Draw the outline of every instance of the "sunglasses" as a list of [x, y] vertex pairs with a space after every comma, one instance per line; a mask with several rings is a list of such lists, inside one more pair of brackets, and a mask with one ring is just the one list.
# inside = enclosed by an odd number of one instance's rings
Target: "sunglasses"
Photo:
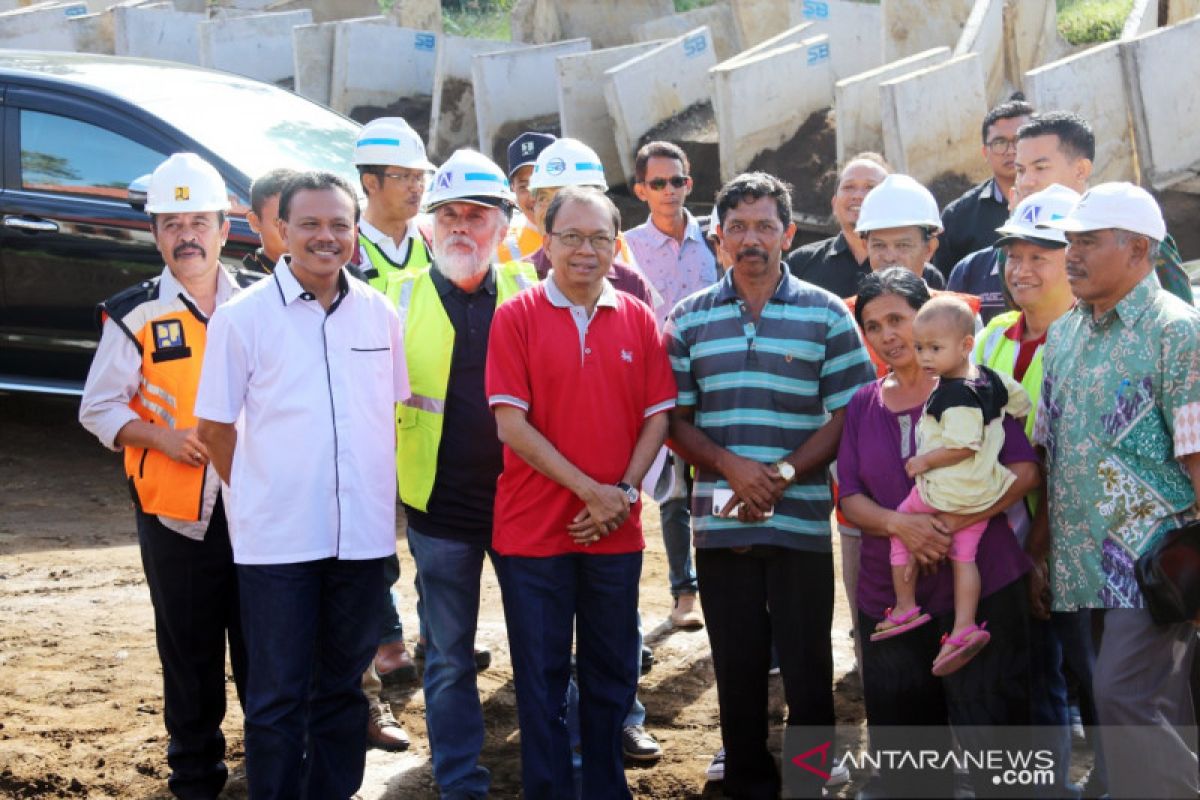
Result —
[[673, 176], [669, 178], [658, 178], [643, 182], [650, 188], [655, 191], [662, 191], [669, 184], [674, 188], [679, 189], [685, 187], [690, 179], [690, 176]]

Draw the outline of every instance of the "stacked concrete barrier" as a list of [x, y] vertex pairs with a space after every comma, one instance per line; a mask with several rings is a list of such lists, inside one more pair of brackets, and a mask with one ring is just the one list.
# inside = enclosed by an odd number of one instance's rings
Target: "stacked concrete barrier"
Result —
[[882, 118], [886, 156], [897, 172], [905, 173], [928, 185], [938, 195], [935, 184], [972, 182], [986, 177], [986, 163], [979, 157], [978, 128], [988, 108], [981, 61], [977, 54], [972, 53], [955, 57], [945, 62], [881, 84]]
[[979, 57], [984, 74], [988, 103], [993, 106], [1001, 97], [1011, 93], [1012, 89], [1006, 74], [1004, 48], [1004, 24], [1003, 13], [1006, 3], [1002, 0], [975, 0], [962, 34], [958, 39], [954, 52], [955, 57], [975, 52]]
[[883, 151], [884, 145], [880, 84], [901, 77], [917, 70], [943, 63], [951, 58], [951, 48], [940, 47], [907, 57], [837, 82], [834, 91], [835, 97], [834, 106], [837, 113], [836, 146], [838, 164], [844, 163], [854, 154], [865, 151]]
[[1095, 130], [1104, 132], [1097, 139], [1092, 182], [1136, 180], [1136, 163], [1133, 132], [1130, 127], [1130, 106], [1125, 92], [1119, 42], [1110, 42], [1095, 46], [1077, 54], [1026, 72], [1024, 84], [1028, 100], [1040, 111], [1061, 110], [1073, 111], [1089, 121]]
[[732, 6], [726, 2], [707, 6], [641, 23], [632, 28], [637, 41], [646, 42], [675, 38], [705, 25], [710, 29], [718, 61], [723, 61], [733, 57], [743, 50]]
[[[829, 34], [822, 34], [717, 65], [709, 73], [712, 79], [714, 108], [719, 136], [721, 181], [727, 181], [748, 168], [760, 152], [777, 149], [794, 137], [801, 126], [810, 116], [831, 106], [833, 101]], [[777, 80], [780, 75], [789, 76], [787, 81]]]
[[436, 61], [437, 34], [397, 26], [389, 20], [369, 20], [341, 22], [335, 26], [329, 106], [344, 115], [361, 106], [386, 107], [400, 98], [423, 97], [425, 106], [429, 105], [432, 94]]
[[115, 36], [113, 15], [109, 10], [69, 18], [68, 25], [72, 32], [76, 52], [109, 55], [113, 55], [115, 51]]
[[312, 14], [308, 9], [274, 14], [265, 14], [210, 20], [199, 24], [200, 61], [202, 65], [231, 72], [267, 82], [275, 83], [292, 80], [294, 76], [294, 60], [292, 28], [297, 25], [312, 24]]
[[1022, 86], [1025, 72], [1066, 55], [1069, 47], [1058, 34], [1056, 23], [1056, 4], [1054, 0], [1022, 0], [1018, 3], [1006, 3], [1004, 8], [1005, 22], [1005, 68], [1008, 81], [1015, 86]]
[[[1158, 10], [1159, 4], [1157, 0], [1134, 0], [1133, 6], [1123, 26], [1120, 38], [1124, 40], [1131, 39], [1153, 30], [1158, 27]], [[1195, 47], [1197, 43], [1193, 42], [1191, 47]]]
[[788, 28], [791, 21], [791, 12], [789, 0], [729, 0], [732, 6], [739, 37], [743, 47], [751, 47], [772, 38], [776, 32]]
[[883, 62], [882, 12], [880, 5], [846, 0], [791, 0], [790, 23], [794, 25], [806, 22], [813, 24], [809, 35], [828, 34], [832, 61], [832, 73], [836, 81], [879, 67]]
[[478, 147], [478, 127], [475, 112], [474, 89], [472, 82], [472, 62], [475, 55], [523, 48], [521, 43], [479, 39], [446, 35], [441, 38], [437, 50], [428, 146], [431, 157], [444, 159], [457, 149], [464, 147]]
[[961, 36], [973, 5], [972, 0], [942, 0], [932, 3], [921, 0], [882, 0], [881, 5], [883, 25], [883, 61], [889, 62], [926, 50], [942, 46], [954, 47]]
[[[802, 22], [782, 31], [742, 51], [724, 63], [729, 64], [758, 56], [786, 46], [801, 43], [818, 35], [814, 23]], [[828, 42], [822, 55], [829, 56], [829, 46]], [[826, 57], [823, 61], [830, 60]]]
[[90, 12], [84, 1], [53, 6], [19, 8], [0, 13], [0, 48], [53, 50], [58, 51], [74, 51], [76, 47], [74, 30], [69, 22], [71, 18], [85, 15]]
[[[638, 57], [605, 72], [604, 89], [607, 104], [615, 123], [614, 135], [624, 177], [627, 182], [634, 181], [634, 158], [641, 138], [657, 126], [692, 107], [710, 102], [708, 70], [717, 64], [709, 28], [703, 27], [670, 41]], [[615, 175], [608, 179], [613, 184]]]
[[1144, 180], [1160, 190], [1200, 175], [1200, 129], [1196, 124], [1200, 117], [1200, 93], [1196, 91], [1195, 79], [1200, 73], [1200, 16], [1167, 28], [1153, 31], [1121, 44], [1121, 57], [1134, 128], [1138, 159]]
[[558, 116], [556, 57], [592, 50], [588, 39], [574, 39], [557, 43], [477, 55], [472, 59], [472, 77], [479, 146], [481, 152], [504, 164], [508, 142], [524, 130], [561, 131], [561, 123]]
[[199, 25], [207, 19], [206, 14], [180, 11], [167, 7], [139, 7], [117, 6], [113, 10], [114, 54], [171, 60], [196, 65], [200, 65]]
[[556, 62], [558, 81], [558, 103], [562, 134], [585, 142], [596, 151], [604, 167], [605, 175], [623, 175], [614, 133], [614, 122], [602, 92], [596, 90], [602, 84], [605, 71], [661, 46], [662, 41], [653, 41], [557, 57]]

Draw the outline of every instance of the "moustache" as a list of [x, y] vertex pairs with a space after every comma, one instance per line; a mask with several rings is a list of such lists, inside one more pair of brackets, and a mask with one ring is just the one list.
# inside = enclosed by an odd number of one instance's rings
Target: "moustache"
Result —
[[765, 261], [769, 259], [769, 254], [762, 248], [755, 246], [750, 246], [738, 250], [736, 256], [737, 261], [750, 257], [761, 259]]
[[173, 258], [180, 258], [186, 254], [194, 252], [198, 254], [202, 257], [206, 257], [206, 251], [200, 245], [193, 243], [183, 243], [173, 249]]

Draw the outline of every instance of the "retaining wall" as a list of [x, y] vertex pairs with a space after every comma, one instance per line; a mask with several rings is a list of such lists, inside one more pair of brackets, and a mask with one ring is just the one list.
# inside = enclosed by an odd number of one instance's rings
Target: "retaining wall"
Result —
[[736, 56], [742, 49], [732, 5], [726, 3], [717, 4], [663, 17], [638, 24], [633, 27], [634, 36], [641, 42], [656, 41], [675, 38], [702, 26], [707, 26], [711, 33], [718, 61], [722, 61]]
[[292, 27], [312, 23], [312, 13], [306, 9], [275, 14], [253, 15], [205, 21], [198, 25], [200, 60], [201, 65], [232, 72], [266, 82], [275, 83], [292, 79], [294, 75], [294, 60]]
[[437, 48], [428, 148], [431, 158], [444, 159], [457, 149], [464, 147], [478, 147], [478, 130], [472, 81], [472, 60], [475, 55], [523, 48], [520, 43], [443, 35]]
[[794, 25], [804, 22], [813, 23], [808, 35], [828, 33], [832, 60], [832, 72], [835, 80], [856, 75], [879, 66], [883, 63], [883, 50], [882, 13], [880, 5], [846, 0], [790, 0], [790, 23]]
[[0, 13], [0, 47], [5, 48], [62, 51], [74, 51], [76, 45], [74, 31], [68, 20], [90, 13], [86, 3], [78, 2], [52, 6], [20, 8]]
[[400, 27], [386, 18], [382, 20], [372, 19], [337, 23], [334, 29], [329, 106], [343, 115], [360, 106], [387, 106], [402, 97], [432, 96], [438, 34]]
[[112, 9], [114, 37], [114, 54], [163, 59], [198, 65], [200, 60], [198, 26], [207, 19], [205, 14], [180, 11], [167, 7], [132, 7], [118, 6]]

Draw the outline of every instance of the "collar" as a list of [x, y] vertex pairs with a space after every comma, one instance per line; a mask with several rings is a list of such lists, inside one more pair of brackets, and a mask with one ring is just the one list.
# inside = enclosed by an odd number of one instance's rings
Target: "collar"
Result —
[[496, 270], [495, 265], [489, 265], [487, 274], [475, 292], [467, 293], [455, 284], [435, 266], [430, 269], [430, 275], [436, 290], [440, 296], [444, 297], [452, 292], [456, 291], [465, 296], [469, 296], [481, 292], [485, 292], [494, 296], [497, 294], [496, 283]]
[[[190, 306], [198, 310], [198, 305], [195, 299], [175, 276], [170, 267], [164, 265], [159, 282], [159, 297], [174, 297], [182, 295]], [[236, 291], [237, 287], [233, 278], [222, 264], [218, 264], [216, 280], [217, 281], [216, 306], [220, 305], [230, 298]]]
[[[781, 275], [774, 292], [768, 302], [778, 302], [788, 304], [794, 304], [800, 302], [801, 281], [793, 276], [781, 263]], [[728, 269], [719, 282], [716, 300], [719, 303], [741, 300], [733, 283], [734, 269]]]
[[839, 230], [838, 234], [834, 237], [830, 247], [833, 254], [840, 254], [849, 250], [848, 242], [844, 234], [844, 231]]
[[[290, 256], [285, 254], [278, 262], [272, 275], [275, 280], [282, 302], [286, 307], [298, 299], [309, 301], [315, 301], [315, 297], [301, 286], [290, 269]], [[338, 295], [328, 310], [327, 314], [332, 314], [350, 291], [346, 270], [344, 268], [339, 271], [338, 280]]]
[[391, 243], [398, 248], [402, 248], [406, 242], [410, 240], [415, 236], [419, 235], [416, 223], [416, 217], [410, 219], [406, 229], [405, 239], [397, 245], [392, 238], [370, 223], [364, 218], [360, 217], [358, 224], [359, 232], [374, 244], [379, 245], [382, 240]]
[[981, 187], [981, 195], [985, 198], [989, 198], [998, 204], [1007, 207], [1007, 200], [1003, 197], [998, 185], [994, 178], [988, 178]]
[[[545, 287], [547, 297], [553, 306], [559, 308], [569, 308], [577, 306], [565, 296], [553, 280], [554, 273], [552, 268], [542, 283]], [[607, 279], [602, 282], [601, 292], [596, 304], [596, 308], [605, 307], [617, 308], [618, 305], [616, 291], [609, 280]]]
[[1125, 295], [1112, 309], [1097, 320], [1093, 318], [1093, 306], [1080, 300], [1076, 306], [1096, 328], [1109, 324], [1114, 315], [1128, 327], [1134, 327], [1139, 319], [1152, 305], [1162, 287], [1155, 273], [1152, 269], [1148, 274]]
[[[688, 209], [684, 208], [685, 218], [685, 230], [683, 241], [693, 240], [703, 244], [705, 239], [698, 221]], [[653, 240], [654, 245], [661, 247], [670, 241], [675, 241], [672, 237], [657, 228], [654, 224], [652, 218], [648, 216], [642, 227]]]
[[244, 256], [242, 262], [245, 269], [270, 275], [274, 268], [274, 263], [266, 255], [263, 248], [260, 247]]

